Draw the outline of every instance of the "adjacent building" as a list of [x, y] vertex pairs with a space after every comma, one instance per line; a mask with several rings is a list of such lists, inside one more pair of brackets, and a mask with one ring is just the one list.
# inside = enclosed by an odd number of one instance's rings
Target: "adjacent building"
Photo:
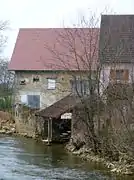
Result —
[[101, 83], [102, 81], [105, 89], [107, 87], [109, 83], [119, 83], [124, 84], [129, 83], [133, 83], [134, 79], [134, 15], [102, 15], [101, 20], [100, 31], [99, 52], [99, 56], [100, 62], [102, 66], [101, 77]]

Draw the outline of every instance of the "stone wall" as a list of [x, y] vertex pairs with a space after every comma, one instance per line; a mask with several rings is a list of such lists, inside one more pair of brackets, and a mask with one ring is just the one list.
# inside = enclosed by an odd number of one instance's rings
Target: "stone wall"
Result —
[[29, 137], [35, 138], [37, 137], [39, 138], [43, 136], [44, 128], [43, 119], [36, 117], [34, 112], [26, 111], [28, 112], [24, 112], [18, 115], [20, 116], [16, 117], [15, 116], [16, 131], [18, 134], [23, 135]]
[[[67, 95], [71, 92], [71, 88], [70, 81], [72, 79], [73, 75], [78, 76], [80, 75], [80, 72], [74, 72], [56, 71], [58, 72], [50, 71], [46, 71], [42, 72], [16, 72], [16, 81], [15, 96], [15, 100], [16, 104], [17, 102], [21, 103], [21, 96], [26, 95], [40, 95], [40, 107], [43, 108], [47, 107], [66, 96]], [[56, 80], [56, 88], [52, 90], [49, 90], [47, 84], [48, 83], [47, 80], [49, 78], [55, 78]], [[33, 82], [33, 78], [35, 77], [37, 76], [39, 77], [39, 81], [37, 82]], [[24, 85], [20, 85], [20, 81], [22, 80], [24, 79], [26, 80], [26, 84]]]
[[[48, 120], [34, 115], [36, 113], [32, 112], [33, 113], [27, 112], [23, 112], [23, 113], [19, 115], [20, 116], [15, 118], [16, 132], [17, 133], [23, 136], [34, 138], [37, 138], [41, 140], [45, 140], [48, 139]], [[59, 127], [60, 122], [61, 124], [61, 119], [56, 120], [54, 119], [53, 118], [52, 125], [52, 141], [57, 142], [63, 142], [63, 139], [64, 139], [65, 142], [65, 138], [62, 138], [60, 137], [61, 133]]]
[[[37, 73], [37, 74], [39, 78], [39, 82], [33, 82], [33, 77], [36, 76], [36, 73], [32, 72], [17, 72], [16, 75], [16, 87], [15, 98], [15, 102], [21, 102], [21, 96], [26, 95], [40, 95], [40, 107], [43, 108], [48, 106], [54, 103], [59, 100], [63, 97], [70, 93], [70, 77], [68, 74], [64, 73], [47, 72]], [[55, 78], [56, 80], [56, 88], [53, 90], [48, 90], [47, 85], [47, 78]], [[26, 79], [26, 81], [27, 81], [25, 85], [21, 85], [19, 84], [21, 79]]]

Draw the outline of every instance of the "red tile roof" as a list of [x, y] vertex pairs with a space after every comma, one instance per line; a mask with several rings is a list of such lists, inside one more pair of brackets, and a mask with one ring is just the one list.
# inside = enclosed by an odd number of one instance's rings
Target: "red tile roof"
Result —
[[[87, 56], [85, 59], [85, 51], [87, 51], [89, 59], [91, 59], [92, 59], [94, 66], [98, 59], [98, 49], [99, 33], [99, 29], [95, 28], [91, 29], [87, 28], [21, 28], [19, 32], [15, 46], [10, 63], [8, 68], [15, 71], [20, 70], [26, 70], [31, 71], [35, 70], [39, 71], [46, 70], [78, 70], [78, 65], [79, 63], [82, 69], [86, 69], [88, 64], [89, 64], [89, 60], [87, 62]], [[77, 52], [78, 64], [76, 62], [76, 58], [74, 58], [74, 51], [68, 45], [71, 41], [71, 44], [75, 43], [75, 48]], [[81, 57], [86, 60], [82, 61]], [[50, 46], [52, 48], [50, 51]], [[75, 41], [73, 39], [75, 37]], [[54, 50], [54, 52], [51, 51]]]

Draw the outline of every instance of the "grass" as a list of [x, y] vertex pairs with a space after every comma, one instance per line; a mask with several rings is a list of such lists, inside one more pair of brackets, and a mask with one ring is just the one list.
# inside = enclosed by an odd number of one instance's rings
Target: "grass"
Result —
[[6, 96], [0, 96], [0, 110], [5, 111], [10, 111], [12, 108], [12, 96], [10, 95]]

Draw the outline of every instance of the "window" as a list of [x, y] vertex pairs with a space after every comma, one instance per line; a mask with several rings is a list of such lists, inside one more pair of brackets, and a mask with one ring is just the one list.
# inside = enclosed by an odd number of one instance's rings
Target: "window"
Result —
[[48, 79], [48, 89], [51, 90], [55, 89], [56, 87], [56, 79]]
[[29, 79], [27, 78], [21, 78], [19, 83], [21, 84], [19, 85], [26, 85], [29, 81]]
[[124, 74], [124, 71], [122, 70], [116, 70], [116, 80], [123, 80], [124, 75], [123, 77]]
[[29, 107], [35, 109], [33, 108], [38, 108], [36, 109], [40, 108], [40, 95], [27, 95], [27, 102]]
[[110, 72], [110, 76], [111, 80], [124, 81], [128, 81], [129, 79], [129, 70], [127, 69], [119, 69], [121, 70], [117, 69], [119, 70], [113, 70], [113, 68]]
[[33, 76], [33, 82], [39, 82], [39, 76], [35, 76], [34, 78]]
[[26, 80], [25, 79], [20, 81], [20, 85], [26, 85]]
[[21, 95], [21, 103], [27, 105], [27, 95]]
[[71, 80], [70, 83], [71, 83], [71, 87], [72, 93], [85, 95], [88, 94], [89, 90], [89, 84], [87, 80]]

